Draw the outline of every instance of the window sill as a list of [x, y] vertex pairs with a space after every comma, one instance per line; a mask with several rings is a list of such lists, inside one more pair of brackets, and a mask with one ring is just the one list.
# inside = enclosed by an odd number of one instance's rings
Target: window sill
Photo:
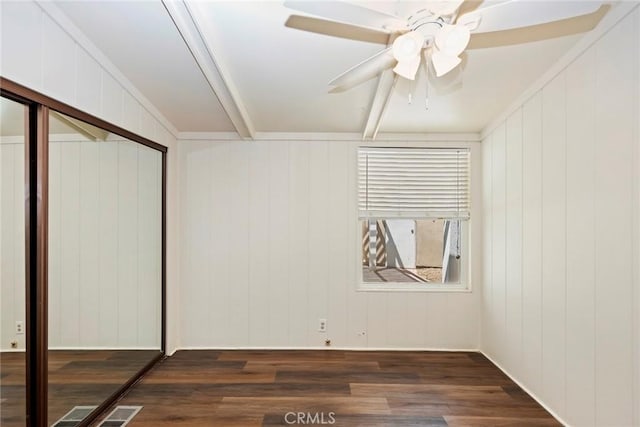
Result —
[[466, 293], [472, 292], [470, 286], [463, 284], [426, 284], [422, 283], [418, 284], [384, 282], [386, 283], [360, 283], [357, 292], [442, 292], [446, 293], [450, 292], [459, 293], [461, 292]]

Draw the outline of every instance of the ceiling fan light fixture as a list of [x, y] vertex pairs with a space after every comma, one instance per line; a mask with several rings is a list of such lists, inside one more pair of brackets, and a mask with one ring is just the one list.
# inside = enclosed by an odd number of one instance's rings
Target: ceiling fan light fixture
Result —
[[421, 57], [419, 54], [414, 57], [411, 57], [401, 61], [398, 61], [398, 63], [393, 69], [394, 72], [400, 76], [410, 80], [414, 80], [421, 62]]
[[402, 77], [413, 81], [420, 65], [421, 58], [420, 53], [421, 52], [425, 42], [424, 36], [417, 32], [411, 31], [400, 36], [394, 41], [392, 49], [393, 56], [398, 62], [394, 69], [394, 72]]
[[398, 61], [404, 61], [414, 57], [418, 56], [424, 44], [424, 37], [419, 33], [414, 31], [410, 31], [398, 37], [393, 43], [392, 51], [394, 58]]
[[454, 56], [449, 55], [440, 51], [434, 50], [431, 56], [431, 60], [437, 77], [441, 77], [451, 71], [461, 63], [461, 58]]
[[470, 39], [470, 29], [465, 25], [444, 25], [440, 31], [437, 34], [435, 38], [435, 43], [439, 51], [451, 56], [458, 56], [463, 52], [469, 43]]

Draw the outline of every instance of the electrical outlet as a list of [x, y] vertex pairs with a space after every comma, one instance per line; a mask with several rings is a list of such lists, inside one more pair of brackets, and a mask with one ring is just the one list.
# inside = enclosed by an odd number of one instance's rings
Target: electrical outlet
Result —
[[22, 321], [16, 321], [15, 326], [15, 333], [19, 335], [22, 334], [24, 334], [24, 322]]
[[319, 320], [318, 318], [318, 331], [321, 332], [326, 332], [327, 330], [327, 320], [325, 319], [320, 318]]

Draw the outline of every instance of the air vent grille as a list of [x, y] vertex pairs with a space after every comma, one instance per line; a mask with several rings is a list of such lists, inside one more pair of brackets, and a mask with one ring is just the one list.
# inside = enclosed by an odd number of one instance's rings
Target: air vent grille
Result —
[[98, 406], [77, 406], [73, 408], [55, 423], [51, 427], [75, 427]]
[[109, 414], [99, 425], [99, 427], [122, 427], [127, 425], [133, 418], [142, 408], [142, 406], [116, 406]]

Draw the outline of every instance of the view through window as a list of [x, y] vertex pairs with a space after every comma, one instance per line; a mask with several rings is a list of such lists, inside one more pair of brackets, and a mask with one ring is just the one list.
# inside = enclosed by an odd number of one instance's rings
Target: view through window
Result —
[[361, 220], [362, 236], [362, 281], [371, 283], [384, 282], [401, 282], [408, 283], [417, 282], [437, 284], [446, 283], [460, 283], [461, 275], [462, 245], [461, 220], [427, 219], [418, 220], [408, 219], [388, 219], [378, 220]]
[[469, 150], [465, 148], [384, 148], [362, 147], [358, 151], [359, 187], [358, 201], [361, 236], [362, 284], [390, 284], [463, 285], [466, 260], [465, 247], [469, 215]]

